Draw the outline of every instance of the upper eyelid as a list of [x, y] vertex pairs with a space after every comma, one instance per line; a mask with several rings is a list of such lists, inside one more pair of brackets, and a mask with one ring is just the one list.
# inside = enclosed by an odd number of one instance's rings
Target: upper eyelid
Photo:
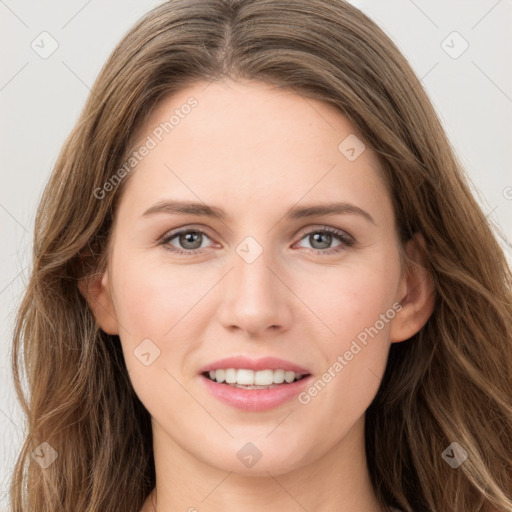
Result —
[[199, 232], [206, 235], [210, 238], [214, 238], [208, 233], [208, 230], [202, 227], [186, 226], [185, 227], [173, 229], [166, 232], [159, 240], [166, 240], [171, 239], [175, 237], [180, 234], [188, 232]]
[[[299, 231], [299, 234], [294, 236], [300, 236], [299, 241], [303, 239], [306, 236], [314, 232], [320, 232], [326, 229], [335, 231], [332, 234], [341, 238], [348, 238], [355, 242], [355, 238], [351, 234], [344, 230], [326, 225], [318, 225], [311, 227], [305, 228]], [[207, 236], [211, 239], [215, 238], [208, 233], [208, 230], [202, 227], [195, 227], [193, 225], [180, 228], [174, 230], [170, 230], [159, 239], [163, 242], [168, 242], [180, 234], [190, 232], [198, 232]]]

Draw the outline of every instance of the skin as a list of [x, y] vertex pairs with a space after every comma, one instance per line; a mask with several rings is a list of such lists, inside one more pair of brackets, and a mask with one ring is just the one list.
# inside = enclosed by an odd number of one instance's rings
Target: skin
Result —
[[[368, 148], [351, 162], [337, 148], [349, 134], [359, 134], [349, 120], [331, 105], [259, 82], [221, 82], [195, 84], [162, 101], [139, 133], [141, 142], [192, 95], [199, 104], [142, 160], [125, 185], [110, 240], [108, 270], [80, 285], [103, 331], [119, 335], [134, 389], [152, 417], [156, 474], [157, 511], [259, 511], [379, 512], [385, 508], [376, 498], [368, 476], [364, 442], [365, 411], [379, 389], [391, 343], [405, 341], [422, 328], [433, 310], [432, 279], [423, 268], [423, 239], [419, 235], [404, 247], [413, 264], [401, 268], [392, 201], [380, 176], [378, 158]], [[274, 356], [296, 362], [318, 378], [342, 356], [360, 333], [398, 302], [403, 307], [307, 405], [294, 399], [272, 410], [257, 413], [238, 410], [218, 401], [207, 392], [198, 373], [202, 366], [229, 355]], [[340, 200], [351, 203], [370, 214], [375, 224], [358, 214], [348, 213], [290, 220], [284, 216], [290, 208]], [[145, 216], [144, 212], [158, 202], [168, 199], [199, 202], [226, 210], [225, 221], [201, 215], [161, 212]], [[200, 229], [206, 233], [196, 241], [175, 236], [166, 246], [202, 252], [183, 256], [166, 249], [160, 238], [178, 228]], [[149, 366], [143, 365], [133, 352], [144, 339], [150, 339], [161, 353]], [[254, 238], [264, 251], [250, 264], [235, 251], [248, 235]], [[263, 455], [255, 465], [246, 468], [236, 453], [251, 441]], [[350, 248], [333, 235], [331, 241], [313, 235], [325, 225], [348, 234], [356, 241]], [[154, 511], [151, 495], [141, 511]]]

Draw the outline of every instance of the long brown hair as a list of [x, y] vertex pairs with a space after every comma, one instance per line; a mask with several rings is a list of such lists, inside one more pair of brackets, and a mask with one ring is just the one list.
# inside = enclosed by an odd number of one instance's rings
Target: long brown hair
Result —
[[[429, 100], [408, 62], [381, 29], [358, 9], [340, 0], [172, 0], [153, 9], [126, 34], [101, 70], [83, 110], [59, 156], [37, 212], [31, 276], [16, 319], [12, 362], [17, 393], [28, 419], [28, 434], [15, 468], [11, 489], [12, 511], [138, 512], [155, 483], [150, 417], [133, 390], [122, 356], [119, 338], [101, 331], [76, 283], [84, 276], [101, 271], [105, 265], [105, 251], [123, 184], [130, 178], [119, 171], [129, 156], [134, 135], [163, 97], [191, 84], [225, 78], [259, 80], [335, 105], [358, 128], [367, 146], [377, 154], [393, 201], [401, 243], [419, 231], [426, 240], [428, 263], [435, 285], [435, 309], [425, 326], [407, 342], [392, 344], [388, 364], [379, 391], [366, 413], [366, 453], [372, 483], [381, 502], [408, 511], [512, 511], [512, 275], [489, 222], [471, 194], [467, 180]], [[455, 470], [442, 455], [456, 441], [468, 456]], [[28, 399], [22, 389], [22, 370], [27, 371]], [[115, 175], [125, 177], [107, 190], [104, 185]], [[38, 456], [48, 462], [56, 457], [44, 470], [36, 461]]]

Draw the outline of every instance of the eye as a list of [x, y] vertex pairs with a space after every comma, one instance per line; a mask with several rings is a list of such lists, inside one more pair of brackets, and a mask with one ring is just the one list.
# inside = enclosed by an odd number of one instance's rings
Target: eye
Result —
[[[355, 241], [351, 236], [342, 231], [333, 228], [325, 227], [308, 231], [303, 236], [300, 241], [307, 239], [312, 246], [311, 250], [316, 254], [329, 255], [327, 254], [338, 253], [354, 245]], [[193, 254], [201, 254], [208, 245], [202, 245], [209, 236], [205, 232], [199, 229], [188, 228], [172, 232], [162, 238], [161, 243], [166, 249], [178, 254], [192, 255]], [[330, 247], [334, 239], [339, 242], [335, 247]]]
[[[197, 229], [185, 229], [169, 234], [163, 238], [161, 242], [167, 249], [180, 254], [198, 254], [204, 252], [201, 250], [197, 250], [204, 248], [203, 243], [205, 238], [209, 238], [205, 232]], [[181, 247], [174, 246], [171, 241], [177, 238], [177, 242]]]
[[[348, 234], [336, 229], [328, 227], [324, 227], [324, 228], [313, 230], [306, 233], [301, 240], [307, 239], [312, 246], [312, 249], [315, 253], [324, 255], [341, 252], [347, 248], [351, 247], [355, 244], [355, 240]], [[337, 239], [340, 243], [334, 247], [330, 247], [334, 239]]]

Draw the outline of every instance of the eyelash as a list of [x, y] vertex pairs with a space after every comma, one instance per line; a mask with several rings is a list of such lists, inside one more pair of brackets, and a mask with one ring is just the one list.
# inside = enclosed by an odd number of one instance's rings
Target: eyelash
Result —
[[[326, 226], [326, 227], [319, 229], [315, 229], [304, 233], [300, 240], [302, 240], [310, 235], [320, 233], [334, 235], [341, 243], [341, 245], [328, 249], [308, 249], [319, 255], [328, 255], [338, 253], [355, 245], [355, 240], [350, 236], [341, 231]], [[207, 233], [199, 229], [193, 229], [187, 228], [171, 233], [163, 237], [160, 242], [166, 250], [168, 250], [175, 254], [190, 255], [202, 254], [206, 248], [194, 250], [186, 250], [174, 247], [169, 245], [169, 242], [180, 235], [188, 233], [198, 233], [207, 237], [210, 238]]]

